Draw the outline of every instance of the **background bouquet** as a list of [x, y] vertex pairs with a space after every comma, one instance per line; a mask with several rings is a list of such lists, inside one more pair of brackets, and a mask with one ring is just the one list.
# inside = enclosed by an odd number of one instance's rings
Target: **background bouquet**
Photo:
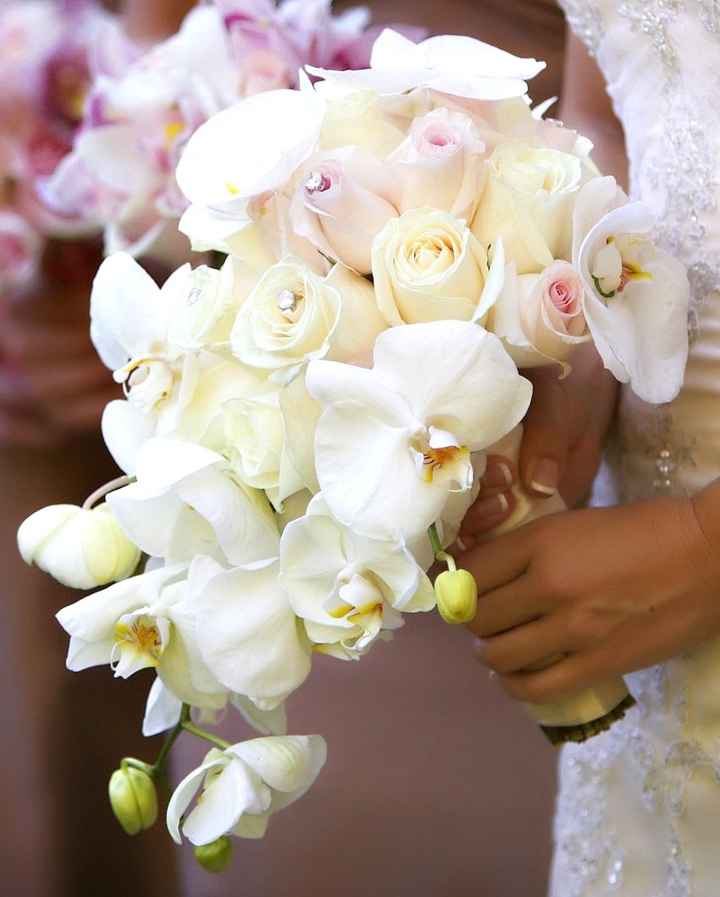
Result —
[[[649, 402], [669, 401], [681, 385], [687, 353], [687, 281], [682, 266], [654, 248], [651, 215], [594, 168], [588, 141], [529, 106], [526, 82], [544, 67], [469, 38], [435, 37], [417, 45], [390, 29], [376, 40], [369, 70], [342, 73], [309, 66], [297, 90], [279, 89], [251, 97], [207, 120], [188, 141], [177, 168], [177, 183], [190, 204], [179, 225], [195, 248], [228, 254], [221, 268], [181, 266], [160, 289], [126, 253], [110, 256], [97, 273], [91, 303], [92, 339], [126, 396], [107, 406], [102, 427], [109, 450], [126, 475], [98, 490], [85, 504], [47, 507], [26, 520], [18, 534], [22, 555], [66, 584], [85, 589], [115, 583], [60, 611], [59, 620], [70, 636], [69, 668], [109, 663], [118, 677], [155, 669], [143, 727], [147, 735], [170, 731], [155, 764], [127, 758], [110, 783], [113, 806], [127, 832], [150, 826], [158, 813], [154, 785], [174, 740], [185, 730], [215, 745], [204, 763], [181, 782], [168, 804], [167, 821], [173, 838], [189, 837], [206, 868], [219, 869], [228, 860], [229, 836], [259, 837], [270, 816], [306, 791], [323, 765], [326, 749], [320, 736], [286, 736], [285, 700], [305, 681], [315, 654], [356, 661], [403, 624], [404, 614], [438, 609], [450, 623], [471, 620], [478, 600], [475, 583], [447, 552], [475, 496], [488, 452], [513, 455], [533, 390], [518, 368], [554, 364], [560, 377], [568, 372], [575, 346], [592, 340], [610, 371]], [[584, 738], [619, 715], [631, 700], [619, 679], [557, 706], [532, 708], [553, 738]], [[204, 727], [231, 704], [261, 735], [231, 746]], [[519, 494], [515, 526], [540, 511]], [[427, 573], [437, 560], [448, 567], [433, 586]]]
[[35, 275], [45, 241], [48, 237], [85, 235], [88, 225], [68, 207], [51, 209], [44, 200], [44, 184], [72, 148], [74, 138], [81, 124], [85, 99], [93, 79], [111, 75], [124, 65], [133, 50], [123, 36], [117, 20], [91, 2], [54, 2], [50, 0], [33, 0], [29, 2], [3, 2], [0, 6], [0, 77], [3, 87], [0, 103], [0, 290], [5, 291], [28, 284]]

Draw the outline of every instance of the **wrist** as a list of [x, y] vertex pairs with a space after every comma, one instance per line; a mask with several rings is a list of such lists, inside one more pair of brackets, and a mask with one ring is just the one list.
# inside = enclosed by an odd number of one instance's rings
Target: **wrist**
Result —
[[689, 499], [697, 527], [701, 534], [709, 554], [714, 564], [720, 565], [720, 478]]

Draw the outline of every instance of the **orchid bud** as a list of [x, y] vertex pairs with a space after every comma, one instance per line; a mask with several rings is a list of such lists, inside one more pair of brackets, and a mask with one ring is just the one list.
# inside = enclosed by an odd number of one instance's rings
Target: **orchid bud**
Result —
[[124, 763], [110, 777], [108, 790], [111, 806], [115, 816], [127, 835], [134, 835], [149, 828], [155, 823], [158, 813], [157, 795], [155, 785], [150, 775], [146, 771]]
[[477, 610], [477, 584], [471, 573], [467, 570], [460, 569], [445, 571], [436, 578], [435, 589], [438, 609], [443, 619], [450, 624], [456, 624], [467, 623], [473, 619]]
[[94, 509], [86, 510], [74, 505], [52, 505], [35, 512], [22, 523], [17, 534], [19, 551], [26, 563], [36, 565], [64, 585], [80, 589], [90, 589], [126, 578], [134, 573], [140, 559], [140, 551], [125, 535], [109, 506], [103, 504]]
[[194, 854], [199, 864], [207, 871], [213, 873], [219, 873], [225, 870], [231, 859], [232, 853], [232, 842], [228, 837], [223, 836], [208, 844], [194, 847]]

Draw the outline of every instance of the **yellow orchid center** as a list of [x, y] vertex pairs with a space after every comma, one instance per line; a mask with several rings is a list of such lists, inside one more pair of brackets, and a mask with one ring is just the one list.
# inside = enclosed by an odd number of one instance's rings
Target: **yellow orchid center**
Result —
[[650, 241], [636, 235], [611, 235], [606, 238], [605, 243], [596, 254], [592, 265], [591, 276], [598, 292], [605, 299], [613, 298], [624, 291], [628, 284], [635, 281], [652, 280], [652, 274], [644, 268], [645, 259], [651, 258], [654, 250]]
[[159, 631], [154, 622], [148, 622], [151, 618], [139, 617], [129, 624], [118, 622], [115, 628], [116, 641], [124, 642], [142, 652], [151, 656], [155, 661], [159, 660], [162, 650], [162, 644]]
[[469, 457], [468, 449], [464, 446], [458, 446], [450, 445], [437, 448], [428, 448], [423, 453], [422, 479], [426, 482], [433, 482], [434, 478], [442, 471], [447, 469], [459, 463], [466, 461]]
[[141, 669], [158, 666], [169, 635], [169, 623], [163, 620], [159, 622], [153, 616], [140, 612], [125, 615], [118, 620], [114, 628], [114, 648], [111, 662], [116, 674], [124, 678]]

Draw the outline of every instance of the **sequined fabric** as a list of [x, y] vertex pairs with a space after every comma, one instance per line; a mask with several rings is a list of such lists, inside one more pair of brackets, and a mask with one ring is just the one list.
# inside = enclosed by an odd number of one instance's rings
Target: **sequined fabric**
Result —
[[[657, 239], [688, 266], [692, 292], [691, 353], [683, 389], [677, 400], [659, 408], [647, 407], [626, 390], [621, 399], [617, 437], [597, 491], [600, 504], [659, 496], [692, 494], [720, 475], [720, 102], [720, 2], [709, 0], [563, 0], [568, 21], [598, 61], [626, 135], [631, 169], [631, 194], [651, 205], [658, 218]], [[561, 758], [552, 897], [717, 897], [720, 893], [720, 851], [716, 843], [720, 804], [720, 640], [683, 657], [627, 678], [639, 705], [608, 733], [584, 745], [565, 748]]]

